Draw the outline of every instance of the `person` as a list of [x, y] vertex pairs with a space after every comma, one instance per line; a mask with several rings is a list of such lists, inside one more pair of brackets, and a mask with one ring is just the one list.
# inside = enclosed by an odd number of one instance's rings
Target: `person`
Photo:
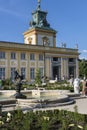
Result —
[[45, 76], [42, 76], [41, 79], [42, 83], [46, 82], [45, 81]]
[[82, 89], [82, 94], [83, 96], [87, 96], [87, 82], [85, 77], [82, 83], [83, 84]]
[[2, 89], [2, 79], [0, 77], [0, 89]]
[[73, 83], [74, 87], [74, 93], [79, 94], [80, 92], [80, 79], [79, 78], [75, 78]]
[[74, 80], [72, 76], [69, 81], [70, 81], [70, 86], [74, 87], [73, 86], [73, 84]]
[[57, 80], [57, 75], [56, 75], [55, 79], [56, 83], [58, 79]]

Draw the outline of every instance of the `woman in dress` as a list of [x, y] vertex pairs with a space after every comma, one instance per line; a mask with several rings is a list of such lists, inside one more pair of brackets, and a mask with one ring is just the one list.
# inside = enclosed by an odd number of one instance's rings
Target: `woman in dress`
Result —
[[86, 78], [85, 77], [83, 81], [82, 85], [83, 83], [82, 90], [82, 95], [87, 96], [87, 83]]

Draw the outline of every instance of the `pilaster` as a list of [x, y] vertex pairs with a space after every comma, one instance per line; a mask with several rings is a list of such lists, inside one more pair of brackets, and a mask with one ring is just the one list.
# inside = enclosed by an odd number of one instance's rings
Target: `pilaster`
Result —
[[75, 70], [76, 74], [77, 78], [79, 75], [79, 69], [78, 62], [78, 58], [76, 58], [76, 72]]

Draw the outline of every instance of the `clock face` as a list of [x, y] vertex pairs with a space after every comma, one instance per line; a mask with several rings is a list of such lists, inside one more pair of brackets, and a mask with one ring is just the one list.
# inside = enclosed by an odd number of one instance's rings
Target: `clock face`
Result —
[[43, 19], [43, 15], [40, 15], [40, 18]]
[[40, 16], [40, 20], [44, 20], [44, 15], [41, 14]]

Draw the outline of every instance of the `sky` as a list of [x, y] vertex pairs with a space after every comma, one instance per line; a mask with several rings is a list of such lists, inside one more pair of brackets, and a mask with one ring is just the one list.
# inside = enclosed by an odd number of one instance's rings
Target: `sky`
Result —
[[[49, 22], [51, 27], [57, 31], [57, 40], [56, 38], [57, 47], [60, 47], [61, 42], [62, 43], [66, 43], [67, 46], [65, 47], [70, 48], [75, 48], [75, 45], [78, 44], [78, 49], [81, 54], [80, 53], [80, 58], [84, 58], [87, 59], [87, 0], [41, 0], [41, 10], [44, 11], [48, 11], [47, 20]], [[32, 17], [32, 11], [35, 11], [37, 7], [37, 0], [0, 0], [0, 41], [6, 41], [11, 42], [24, 43], [24, 39], [23, 34], [25, 31], [29, 29], [29, 22], [31, 21]]]

